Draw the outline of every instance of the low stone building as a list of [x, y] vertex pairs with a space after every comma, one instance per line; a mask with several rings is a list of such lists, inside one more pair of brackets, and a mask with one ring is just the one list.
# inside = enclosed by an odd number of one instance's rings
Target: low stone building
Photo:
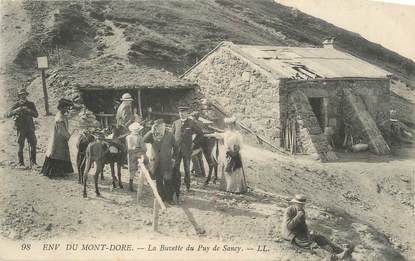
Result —
[[333, 149], [360, 143], [368, 144], [370, 149], [377, 154], [389, 154], [388, 140], [390, 129], [389, 115], [390, 111], [390, 73], [351, 55], [335, 49], [332, 41], [326, 41], [324, 48], [307, 48], [239, 45], [228, 42], [223, 42], [187, 71], [182, 77], [197, 83], [206, 97], [214, 100], [229, 112], [234, 114], [243, 124], [272, 143], [294, 153], [314, 154], [324, 161], [337, 159]]
[[56, 74], [49, 77], [61, 80], [55, 80], [56, 84], [66, 85], [69, 93], [65, 95], [85, 105], [88, 110], [92, 111], [100, 122], [102, 127], [108, 127], [115, 122], [115, 113], [120, 103], [120, 99], [123, 94], [127, 92], [133, 96], [134, 100], [134, 111], [143, 118], [162, 118], [169, 122], [179, 117], [178, 116], [177, 106], [187, 103], [188, 96], [192, 96], [197, 85], [187, 80], [181, 79], [166, 71], [152, 68], [125, 64], [116, 60], [106, 61], [98, 61], [92, 60], [61, 68]]

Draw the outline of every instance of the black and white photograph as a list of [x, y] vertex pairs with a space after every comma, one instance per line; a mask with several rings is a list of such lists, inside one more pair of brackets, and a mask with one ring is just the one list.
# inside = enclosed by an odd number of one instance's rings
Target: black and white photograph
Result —
[[325, 260], [374, 261], [415, 260], [415, 1], [336, 0], [0, 0], [0, 260], [239, 260], [312, 261]]

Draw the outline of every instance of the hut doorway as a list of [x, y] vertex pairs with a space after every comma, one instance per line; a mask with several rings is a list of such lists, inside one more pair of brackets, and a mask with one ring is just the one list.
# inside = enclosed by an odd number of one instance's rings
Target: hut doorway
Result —
[[324, 131], [325, 123], [325, 117], [324, 102], [324, 98], [322, 97], [315, 97], [311, 98], [308, 98], [310, 104], [313, 112], [317, 119], [321, 129]]

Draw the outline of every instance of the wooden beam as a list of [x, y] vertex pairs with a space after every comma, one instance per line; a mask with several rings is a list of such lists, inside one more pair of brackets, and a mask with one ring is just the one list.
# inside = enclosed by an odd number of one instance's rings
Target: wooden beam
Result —
[[141, 91], [141, 89], [138, 89], [137, 92], [137, 103], [138, 107], [137, 107], [139, 115], [142, 119], [143, 116], [142, 109]]
[[147, 169], [142, 161], [140, 161], [139, 165], [141, 169], [141, 174], [144, 174], [144, 176], [149, 184], [155, 197], [155, 198], [158, 202], [162, 210], [166, 210], [167, 209], [157, 190], [157, 189], [154, 179], [153, 181]]
[[159, 212], [159, 205], [156, 199], [154, 199], [153, 206], [153, 224], [152, 222], [153, 231], [158, 231]]

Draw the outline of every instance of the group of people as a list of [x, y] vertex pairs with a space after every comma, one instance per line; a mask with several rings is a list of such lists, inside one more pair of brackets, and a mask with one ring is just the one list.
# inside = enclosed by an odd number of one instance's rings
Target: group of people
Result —
[[[190, 163], [194, 149], [201, 148], [208, 164], [213, 164], [209, 152], [203, 144], [203, 138], [213, 138], [223, 141], [217, 161], [218, 161], [222, 176], [220, 187], [225, 191], [237, 193], [243, 193], [247, 191], [247, 187], [241, 154], [240, 152], [243, 146], [242, 136], [236, 129], [236, 119], [232, 117], [224, 119], [225, 130], [221, 132], [204, 131], [205, 125], [198, 120], [199, 113], [190, 113], [190, 108], [183, 106], [178, 108], [180, 119], [173, 122], [171, 129], [167, 128], [165, 123], [162, 119], [158, 119], [153, 122], [150, 130], [144, 133], [145, 128], [142, 121], [134, 112], [132, 104], [134, 100], [128, 92], [122, 96], [116, 115], [116, 124], [125, 128], [128, 132], [126, 138], [127, 158], [129, 174], [129, 190], [133, 191], [133, 180], [139, 171], [138, 162], [141, 158], [148, 165], [146, 142], [151, 145], [154, 162], [151, 172], [156, 182], [158, 192], [164, 201], [172, 202], [178, 199], [180, 193], [181, 179], [180, 166], [183, 161], [184, 173], [184, 182], [186, 189], [190, 190]], [[305, 208], [306, 200], [305, 195], [297, 195], [291, 201], [291, 205], [287, 208], [282, 221], [282, 237], [297, 247], [308, 248], [319, 247], [328, 251], [332, 254], [331, 259], [345, 259], [353, 250], [353, 246], [338, 247], [323, 236], [309, 231], [306, 222]], [[72, 101], [65, 99], [60, 99], [57, 106], [58, 112], [55, 117], [52, 132], [41, 173], [47, 177], [61, 176], [66, 173], [72, 173], [73, 169], [70, 161], [68, 141], [71, 135], [68, 129], [67, 113], [74, 105]], [[22, 89], [18, 94], [18, 100], [6, 115], [14, 119], [17, 132], [19, 166], [24, 167], [23, 151], [25, 140], [29, 142], [31, 166], [36, 166], [36, 146], [37, 142], [33, 118], [39, 117], [34, 103], [27, 100], [28, 93]]]
[[[126, 93], [121, 98], [122, 103], [117, 110], [116, 117], [117, 125], [122, 125], [129, 129], [129, 134], [126, 138], [129, 174], [130, 174], [129, 189], [133, 190], [133, 180], [135, 176], [139, 171], [138, 167], [138, 160], [149, 161], [146, 157], [146, 143], [151, 144], [154, 161], [151, 171], [156, 181], [157, 188], [160, 195], [163, 199], [169, 202], [177, 200], [180, 194], [181, 180], [181, 176], [180, 167], [183, 162], [184, 176], [184, 184], [188, 192], [190, 189], [190, 165], [193, 151], [197, 147], [205, 147], [203, 137], [207, 137], [216, 138], [224, 141], [223, 157], [219, 157], [219, 162], [222, 164], [224, 172], [222, 185], [221, 187], [228, 192], [243, 193], [247, 191], [246, 180], [243, 171], [243, 167], [240, 152], [242, 145], [242, 137], [235, 127], [236, 122], [235, 118], [226, 118], [225, 121], [226, 128], [224, 133], [211, 133], [207, 134], [204, 130], [206, 126], [195, 118], [196, 113], [190, 113], [190, 108], [185, 106], [180, 106], [178, 109], [180, 118], [172, 123], [171, 129], [167, 128], [165, 122], [161, 119], [154, 120], [150, 130], [145, 133], [143, 131], [145, 128], [139, 118], [134, 113], [132, 109], [133, 98], [130, 94]], [[211, 165], [213, 160], [208, 153], [204, 153], [205, 157], [208, 164]], [[199, 162], [203, 164], [203, 160]]]
[[[139, 173], [138, 162], [141, 158], [148, 167], [147, 148], [146, 143], [151, 144], [152, 154], [154, 159], [153, 166], [150, 172], [156, 181], [158, 191], [163, 199], [167, 201], [173, 201], [179, 197], [181, 184], [181, 175], [180, 168], [183, 163], [184, 175], [184, 183], [186, 190], [190, 191], [190, 165], [194, 149], [201, 148], [205, 153], [198, 155], [200, 165], [203, 165], [203, 154], [209, 166], [219, 161], [219, 170], [223, 170], [221, 188], [229, 192], [242, 193], [248, 191], [240, 152], [242, 148], [242, 135], [235, 129], [236, 121], [234, 117], [224, 119], [226, 128], [223, 133], [207, 131], [208, 127], [199, 120], [199, 113], [191, 112], [189, 107], [183, 106], [179, 107], [179, 119], [173, 122], [171, 128], [167, 128], [165, 122], [161, 119], [153, 120], [150, 131], [144, 132], [145, 127], [143, 122], [133, 109], [133, 98], [128, 92], [121, 96], [121, 103], [116, 112], [116, 126], [125, 129], [128, 168], [129, 174], [129, 190], [134, 191], [133, 185], [134, 177]], [[40, 172], [44, 175], [50, 177], [62, 176], [74, 171], [71, 163], [68, 143], [70, 136], [67, 114], [74, 105], [72, 101], [63, 98], [58, 101], [58, 111], [55, 117], [44, 162]], [[25, 140], [30, 144], [30, 164], [36, 167], [36, 148], [37, 142], [33, 118], [39, 117], [35, 104], [27, 100], [28, 93], [24, 89], [18, 92], [18, 100], [6, 116], [14, 118], [17, 131], [19, 148], [18, 152], [19, 166], [24, 167], [23, 151]], [[204, 143], [207, 138], [214, 138], [223, 141], [223, 147], [220, 151], [218, 159], [213, 159], [212, 151], [208, 151]]]

